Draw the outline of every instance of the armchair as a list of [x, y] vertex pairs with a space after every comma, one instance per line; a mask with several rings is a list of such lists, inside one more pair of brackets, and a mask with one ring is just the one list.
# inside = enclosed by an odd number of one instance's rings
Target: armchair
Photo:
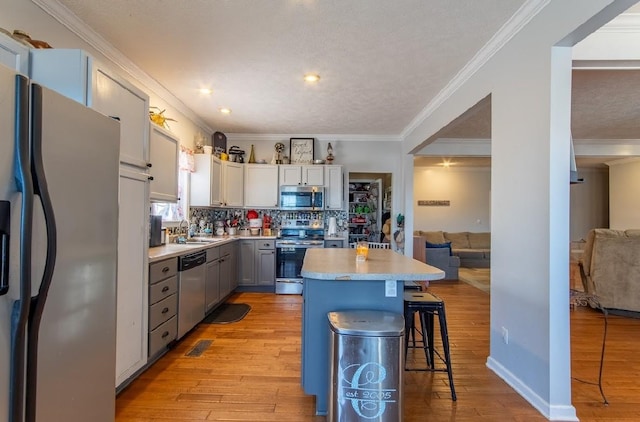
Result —
[[610, 310], [640, 312], [640, 230], [592, 229], [588, 234], [583, 255], [579, 262], [580, 274], [585, 292], [596, 296], [601, 306]]
[[458, 280], [458, 272], [460, 265], [460, 258], [456, 256], [451, 256], [451, 252], [450, 248], [438, 248], [426, 247], [425, 237], [420, 236], [414, 236], [413, 254], [413, 258], [440, 269], [445, 272], [445, 280]]

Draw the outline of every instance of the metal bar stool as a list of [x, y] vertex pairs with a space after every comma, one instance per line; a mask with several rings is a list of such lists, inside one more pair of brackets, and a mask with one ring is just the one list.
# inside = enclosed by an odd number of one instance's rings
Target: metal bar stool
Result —
[[[422, 338], [422, 347], [424, 351], [427, 364], [427, 368], [408, 368], [405, 366], [405, 370], [416, 371], [447, 372], [453, 401], [457, 401], [453, 380], [447, 328], [444, 301], [436, 295], [427, 292], [405, 291], [404, 296], [405, 332], [409, 334], [415, 325], [414, 320], [414, 313], [419, 312]], [[444, 357], [434, 347], [434, 316], [438, 315], [443, 351]], [[434, 357], [437, 356], [445, 364], [445, 368], [436, 368]], [[409, 346], [409, 335], [405, 335], [405, 365]]]

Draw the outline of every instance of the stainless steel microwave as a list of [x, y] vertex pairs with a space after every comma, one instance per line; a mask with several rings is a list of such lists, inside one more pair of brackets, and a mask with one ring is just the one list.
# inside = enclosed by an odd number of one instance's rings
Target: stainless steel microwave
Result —
[[282, 210], [299, 210], [320, 211], [324, 209], [324, 187], [320, 186], [281, 186], [279, 192], [279, 205]]

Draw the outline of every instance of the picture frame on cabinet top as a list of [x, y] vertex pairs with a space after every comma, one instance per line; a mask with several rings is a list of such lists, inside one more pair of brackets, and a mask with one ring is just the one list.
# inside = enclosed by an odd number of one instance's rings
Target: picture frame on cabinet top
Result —
[[311, 164], [314, 159], [314, 138], [290, 138], [290, 164]]

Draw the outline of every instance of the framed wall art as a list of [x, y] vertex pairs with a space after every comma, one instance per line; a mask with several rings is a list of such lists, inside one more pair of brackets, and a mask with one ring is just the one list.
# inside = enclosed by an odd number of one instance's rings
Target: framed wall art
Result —
[[314, 138], [290, 138], [290, 164], [312, 164], [314, 157]]

